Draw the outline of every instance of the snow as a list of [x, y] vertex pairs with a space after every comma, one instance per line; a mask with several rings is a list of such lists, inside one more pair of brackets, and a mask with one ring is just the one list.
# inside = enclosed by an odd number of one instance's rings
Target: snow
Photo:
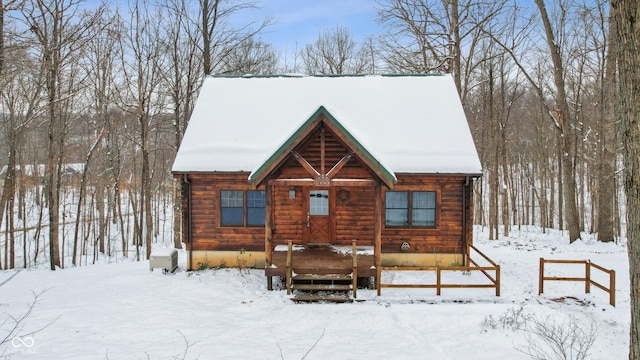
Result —
[[173, 166], [173, 172], [254, 171], [292, 134], [322, 106], [340, 122], [368, 150], [383, 164], [396, 173], [410, 172], [431, 173], [464, 173], [477, 174], [481, 172], [481, 166], [453, 80], [449, 75], [407, 76], [285, 76], [261, 77], [206, 77], [187, 129]]
[[[129, 261], [67, 269], [53, 272], [45, 269], [0, 272], [0, 342], [13, 324], [5, 321], [8, 315], [17, 316], [27, 311], [35, 293], [40, 295], [31, 315], [23, 322], [16, 341], [0, 344], [0, 355], [18, 359], [168, 359], [302, 359], [340, 359], [528, 359], [526, 348], [532, 333], [502, 325], [501, 320], [522, 309], [527, 316], [551, 322], [562, 322], [574, 317], [585, 328], [592, 323], [597, 327], [597, 337], [590, 351], [590, 359], [627, 359], [629, 323], [629, 276], [625, 244], [602, 244], [585, 234], [586, 240], [568, 244], [565, 233], [549, 230], [545, 235], [538, 229], [512, 230], [511, 236], [492, 241], [486, 239], [488, 232], [476, 227], [476, 247], [502, 266], [502, 295], [496, 298], [493, 289], [442, 289], [442, 296], [435, 296], [435, 289], [384, 289], [378, 298], [375, 290], [358, 289], [358, 302], [343, 304], [294, 304], [284, 290], [267, 291], [264, 270], [218, 269], [194, 272], [185, 272], [185, 252], [180, 250], [180, 267], [173, 275], [149, 271], [147, 262]], [[588, 295], [581, 283], [545, 282], [545, 293], [537, 295], [539, 257], [547, 259], [589, 259], [597, 264], [616, 271], [616, 307], [608, 305], [608, 294], [594, 287]], [[549, 265], [549, 272], [557, 276], [573, 276], [574, 267]], [[418, 274], [392, 273], [394, 282], [413, 282]], [[462, 282], [473, 275], [460, 274], [447, 274]]]
[[[23, 171], [24, 175], [29, 177], [38, 175], [43, 176], [46, 172], [46, 164], [39, 164], [36, 166], [30, 164], [23, 165], [25, 166], [16, 165], [16, 171], [18, 172]], [[68, 174], [74, 174], [81, 173], [84, 169], [84, 163], [68, 163], [66, 164], [62, 164], [62, 172]], [[6, 173], [8, 166], [4, 165], [0, 170], [0, 175], [4, 175]]]
[[176, 253], [176, 249], [163, 248], [154, 250], [151, 256], [154, 257], [152, 256], [168, 257], [172, 256], [175, 251]]

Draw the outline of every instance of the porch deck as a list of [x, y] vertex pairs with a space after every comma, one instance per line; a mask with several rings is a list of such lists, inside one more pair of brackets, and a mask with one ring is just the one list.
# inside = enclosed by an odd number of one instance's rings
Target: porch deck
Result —
[[[351, 246], [335, 246], [328, 244], [308, 244], [304, 246], [297, 245], [293, 247], [292, 256], [292, 269], [295, 274], [351, 274], [353, 265], [352, 250]], [[372, 277], [376, 276], [376, 270], [374, 266], [373, 246], [358, 246], [356, 251], [357, 257], [357, 269], [358, 277]], [[287, 245], [282, 245], [276, 247], [272, 254], [272, 266], [265, 269], [265, 275], [269, 277], [275, 276], [286, 277]]]

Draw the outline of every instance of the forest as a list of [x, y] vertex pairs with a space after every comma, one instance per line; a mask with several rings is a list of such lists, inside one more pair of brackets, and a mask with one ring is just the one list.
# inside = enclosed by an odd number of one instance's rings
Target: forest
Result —
[[309, 74], [385, 74], [450, 73], [454, 77], [484, 169], [483, 177], [475, 183], [475, 223], [487, 228], [493, 240], [523, 226], [566, 230], [567, 242], [578, 240], [583, 232], [596, 233], [599, 241], [614, 242], [626, 235], [623, 143], [619, 115], [615, 110], [619, 100], [617, 32], [608, 0], [536, 0], [528, 4], [512, 0], [380, 0], [374, 3], [380, 30], [358, 42], [349, 28], [339, 24], [318, 31], [317, 39], [287, 54], [261, 38], [277, 19], [265, 18], [239, 23], [259, 5], [251, 1], [199, 0], [92, 2], [77, 0], [1, 0], [0, 5], [0, 213], [0, 269], [48, 266], [53, 269], [128, 258], [147, 259], [155, 242], [181, 248], [179, 187], [171, 176], [171, 166], [194, 105], [203, 77], [210, 74], [238, 75]]

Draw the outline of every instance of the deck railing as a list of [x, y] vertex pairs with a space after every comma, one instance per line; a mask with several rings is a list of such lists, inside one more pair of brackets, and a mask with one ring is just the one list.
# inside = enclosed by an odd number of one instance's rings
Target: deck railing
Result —
[[[495, 292], [496, 296], [500, 296], [500, 267], [488, 257], [474, 246], [469, 243], [467, 253], [467, 262], [468, 266], [453, 266], [441, 267], [437, 266], [427, 267], [404, 267], [392, 266], [388, 267], [380, 266], [377, 269], [377, 275], [376, 279], [377, 283], [377, 295], [380, 296], [382, 288], [435, 288], [437, 296], [441, 296], [441, 289], [446, 288], [495, 288]], [[434, 271], [436, 274], [436, 284], [400, 284], [382, 283], [382, 271]], [[461, 284], [455, 284], [443, 283], [442, 278], [442, 272], [465, 271], [469, 272], [478, 271], [482, 273], [490, 282], [490, 284], [471, 283]], [[474, 250], [482, 258], [491, 265], [489, 266], [480, 266], [476, 261], [471, 258], [471, 250]], [[493, 276], [489, 272], [494, 272]]]
[[[603, 267], [593, 263], [589, 260], [546, 260], [540, 257], [539, 276], [539, 295], [543, 293], [544, 289], [544, 281], [570, 281], [585, 282], [585, 293], [590, 293], [591, 285], [593, 285], [601, 289], [609, 294], [609, 299], [610, 305], [615, 306], [615, 271]], [[585, 265], [585, 277], [557, 277], [545, 276], [545, 264], [564, 264]], [[607, 287], [599, 283], [592, 279], [591, 272], [592, 268], [599, 270], [609, 275], [609, 286]]]

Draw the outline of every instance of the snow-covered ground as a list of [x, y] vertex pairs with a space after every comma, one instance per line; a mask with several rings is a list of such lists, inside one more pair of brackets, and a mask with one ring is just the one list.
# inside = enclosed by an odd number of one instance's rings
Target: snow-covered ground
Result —
[[[17, 332], [0, 345], [0, 358], [27, 359], [330, 359], [529, 359], [530, 346], [546, 344], [532, 332], [536, 323], [544, 323], [543, 328], [564, 332], [573, 323], [580, 330], [596, 329], [595, 341], [589, 349], [590, 359], [628, 359], [629, 299], [628, 262], [624, 244], [599, 244], [590, 237], [570, 245], [561, 233], [553, 231], [543, 235], [539, 229], [513, 230], [510, 237], [494, 241], [486, 240], [487, 232], [477, 228], [475, 245], [502, 267], [501, 297], [491, 289], [442, 289], [442, 296], [435, 296], [435, 289], [384, 289], [378, 298], [375, 290], [359, 289], [357, 302], [345, 304], [294, 304], [284, 291], [267, 291], [264, 272], [260, 270], [221, 269], [192, 272], [185, 272], [185, 254], [181, 254], [179, 270], [166, 276], [159, 270], [149, 271], [147, 262], [124, 262], [81, 267], [52, 272], [45, 269], [0, 272], [0, 341], [5, 339], [15, 324], [14, 320], [27, 312], [37, 293], [37, 301], [30, 315], [20, 322]], [[593, 286], [590, 294], [584, 294], [584, 283], [546, 282], [544, 295], [537, 295], [539, 257], [549, 259], [584, 259], [616, 271], [616, 307], [609, 306], [608, 294]], [[583, 276], [584, 266], [548, 266], [548, 276]], [[393, 274], [394, 282], [413, 281], [414, 274]], [[454, 281], [465, 281], [470, 275], [452, 274]], [[606, 284], [608, 277], [598, 281]], [[580, 334], [572, 338], [588, 337]]]

